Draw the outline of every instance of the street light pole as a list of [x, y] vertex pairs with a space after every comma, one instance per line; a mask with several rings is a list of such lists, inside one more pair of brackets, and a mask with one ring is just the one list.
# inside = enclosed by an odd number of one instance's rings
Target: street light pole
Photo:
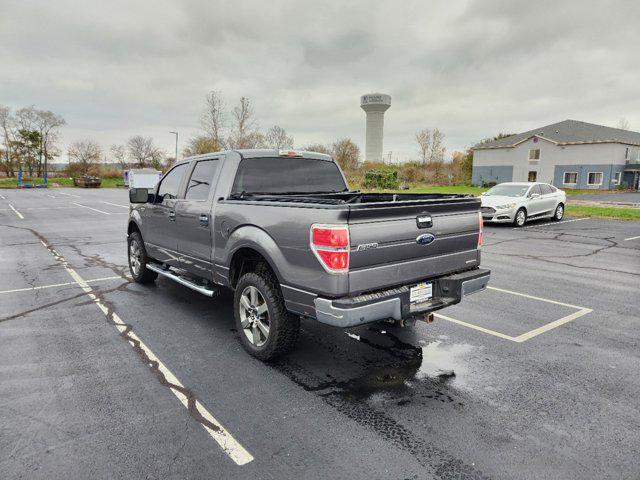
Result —
[[178, 159], [178, 132], [176, 131], [172, 131], [168, 133], [170, 133], [175, 135], [175, 160], [177, 163]]

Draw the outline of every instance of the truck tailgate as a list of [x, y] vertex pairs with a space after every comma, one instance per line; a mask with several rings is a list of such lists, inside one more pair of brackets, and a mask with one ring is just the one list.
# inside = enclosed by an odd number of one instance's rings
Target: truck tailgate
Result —
[[[479, 252], [477, 248], [479, 229], [479, 199], [471, 197], [419, 201], [389, 202], [377, 204], [350, 205], [349, 223], [351, 250], [350, 255], [349, 287], [350, 295], [420, 280], [474, 267], [479, 264]], [[427, 238], [425, 243], [418, 243], [417, 238], [424, 234], [431, 234], [435, 238]], [[423, 221], [431, 217], [431, 224]]]

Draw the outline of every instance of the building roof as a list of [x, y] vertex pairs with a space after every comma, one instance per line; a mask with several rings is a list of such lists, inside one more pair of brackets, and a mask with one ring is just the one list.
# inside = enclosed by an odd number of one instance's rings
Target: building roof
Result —
[[474, 146], [473, 149], [511, 148], [533, 137], [538, 137], [559, 145], [565, 145], [599, 143], [619, 143], [633, 145], [640, 145], [640, 132], [636, 132], [573, 120], [565, 120], [560, 122], [500, 139], [480, 143]]

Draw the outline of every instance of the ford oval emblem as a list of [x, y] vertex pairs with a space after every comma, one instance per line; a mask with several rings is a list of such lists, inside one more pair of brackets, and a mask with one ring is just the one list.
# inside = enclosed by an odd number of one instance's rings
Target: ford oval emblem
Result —
[[423, 245], [427, 245], [431, 243], [435, 240], [436, 237], [433, 234], [427, 233], [419, 235], [416, 239], [416, 243]]

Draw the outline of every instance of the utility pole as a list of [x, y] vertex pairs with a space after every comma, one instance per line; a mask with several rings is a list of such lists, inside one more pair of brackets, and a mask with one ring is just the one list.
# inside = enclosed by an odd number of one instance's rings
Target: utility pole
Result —
[[172, 131], [168, 133], [170, 133], [175, 135], [175, 162], [179, 161], [178, 160], [178, 132], [176, 131]]

